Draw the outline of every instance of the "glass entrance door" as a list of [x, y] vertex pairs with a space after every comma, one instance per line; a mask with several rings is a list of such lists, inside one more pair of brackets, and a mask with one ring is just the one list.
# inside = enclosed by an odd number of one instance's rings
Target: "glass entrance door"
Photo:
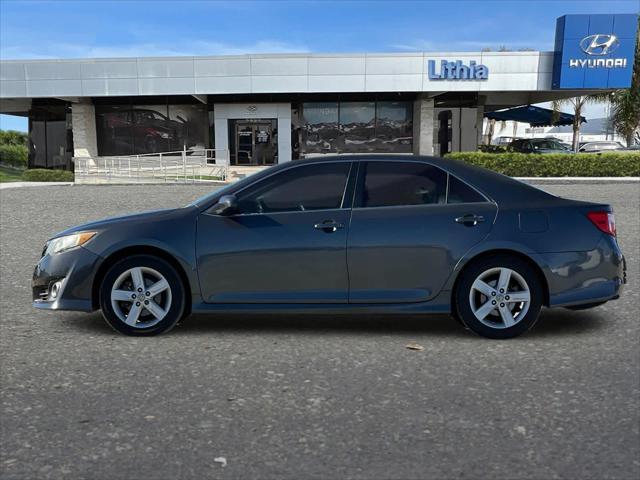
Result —
[[252, 125], [242, 124], [236, 124], [236, 164], [241, 165], [251, 165], [253, 160], [254, 131]]
[[257, 122], [235, 121], [235, 155], [233, 155], [236, 165], [271, 165], [276, 163], [277, 150], [276, 139], [276, 133], [271, 122]]

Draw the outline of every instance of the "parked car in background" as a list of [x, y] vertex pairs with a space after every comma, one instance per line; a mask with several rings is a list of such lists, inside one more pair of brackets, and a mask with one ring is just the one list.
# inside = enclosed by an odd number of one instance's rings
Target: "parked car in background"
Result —
[[510, 146], [509, 149], [515, 152], [544, 154], [547, 153], [569, 153], [571, 150], [567, 148], [560, 142], [554, 139], [540, 138], [534, 138], [532, 139], [518, 139], [513, 141]]
[[621, 150], [625, 148], [622, 144], [616, 141], [595, 141], [591, 142], [580, 142], [578, 152], [587, 153], [595, 153], [604, 151]]
[[510, 145], [513, 141], [518, 139], [521, 137], [501, 136], [496, 138], [491, 142], [494, 145], [505, 146], [505, 147]]
[[636, 144], [624, 148], [623, 150], [626, 151], [640, 151], [640, 144]]
[[570, 150], [573, 148], [572, 147], [571, 143], [569, 143], [560, 138], [551, 136], [543, 137], [546, 139], [554, 140], [558, 142], [562, 145], [568, 150]]

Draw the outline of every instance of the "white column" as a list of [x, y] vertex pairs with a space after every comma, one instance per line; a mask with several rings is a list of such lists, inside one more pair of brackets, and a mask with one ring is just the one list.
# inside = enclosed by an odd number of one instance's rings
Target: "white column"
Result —
[[413, 153], [416, 155], [433, 155], [433, 147], [434, 141], [433, 137], [434, 127], [434, 100], [431, 98], [420, 98], [414, 101], [413, 124]]
[[214, 113], [215, 150], [225, 150], [224, 155], [222, 152], [216, 151], [216, 164], [230, 164], [230, 156], [228, 140], [228, 119], [224, 104], [216, 104], [213, 107]]
[[292, 160], [291, 137], [291, 105], [288, 103], [278, 105], [277, 115], [278, 137], [278, 163], [284, 163]]
[[90, 99], [83, 99], [78, 103], [72, 103], [72, 126], [74, 149], [74, 157], [94, 158], [98, 156], [97, 143], [95, 109]]

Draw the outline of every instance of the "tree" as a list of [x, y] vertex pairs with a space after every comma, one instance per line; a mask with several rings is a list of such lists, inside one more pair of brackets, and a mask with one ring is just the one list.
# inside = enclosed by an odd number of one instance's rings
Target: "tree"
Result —
[[579, 145], [581, 120], [582, 112], [585, 106], [586, 105], [592, 103], [602, 103], [610, 100], [610, 92], [606, 92], [575, 97], [565, 99], [555, 100], [552, 103], [552, 107], [554, 114], [553, 120], [556, 121], [560, 110], [563, 106], [570, 105], [573, 110], [574, 117], [572, 126], [573, 130], [572, 149], [577, 152]]
[[27, 133], [10, 130], [5, 131], [0, 129], [0, 145], [27, 145], [28, 136]]
[[[627, 146], [633, 145], [634, 139], [640, 136], [640, 33], [636, 40], [636, 45], [634, 65], [631, 86], [629, 89], [615, 91], [610, 94], [609, 100], [611, 104], [611, 118], [614, 128], [625, 137]], [[639, 21], [639, 30], [640, 28], [640, 19]]]

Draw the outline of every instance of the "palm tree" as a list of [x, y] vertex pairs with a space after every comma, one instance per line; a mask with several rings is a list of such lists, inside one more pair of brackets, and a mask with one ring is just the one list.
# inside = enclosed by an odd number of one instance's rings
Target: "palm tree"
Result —
[[633, 145], [634, 139], [640, 132], [640, 85], [634, 93], [631, 89], [618, 91], [611, 94], [611, 119], [614, 129], [625, 137], [627, 146]]
[[557, 120], [560, 110], [564, 106], [570, 105], [572, 107], [574, 116], [572, 127], [573, 131], [572, 147], [573, 151], [577, 151], [579, 147], [580, 131], [582, 112], [586, 104], [606, 102], [610, 100], [610, 92], [606, 92], [575, 97], [565, 99], [555, 100], [552, 103], [552, 109], [554, 113], [554, 121]]
[[628, 146], [632, 145], [634, 141], [634, 137], [640, 136], [640, 35], [638, 35], [636, 42], [636, 47], [634, 65], [631, 86], [629, 89], [621, 90], [611, 93], [609, 100], [611, 104], [611, 118], [614, 128], [625, 137]]

